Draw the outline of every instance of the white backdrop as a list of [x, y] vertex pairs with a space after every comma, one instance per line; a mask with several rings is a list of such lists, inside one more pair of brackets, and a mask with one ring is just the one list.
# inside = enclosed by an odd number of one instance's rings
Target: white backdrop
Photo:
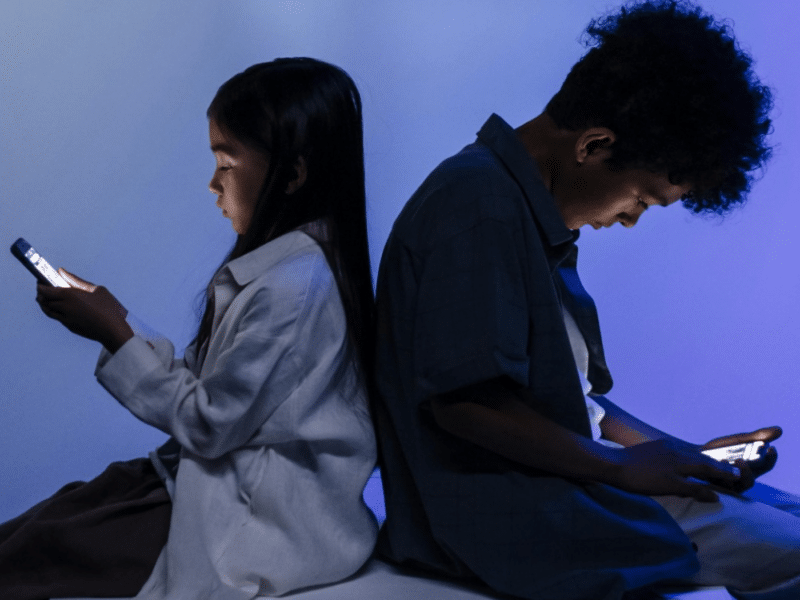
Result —
[[[130, 309], [184, 348], [197, 324], [192, 303], [234, 238], [206, 188], [214, 165], [208, 146], [205, 110], [220, 83], [251, 64], [282, 56], [313, 56], [342, 66], [353, 76], [364, 98], [368, 195], [373, 271], [396, 213], [437, 162], [466, 145], [492, 111], [516, 127], [539, 113], [584, 50], [577, 40], [587, 21], [614, 4], [589, 0], [376, 0], [124, 1], [95, 0], [0, 0], [2, 54], [0, 120], [0, 241], [7, 246], [22, 235], [52, 262], [109, 288]], [[789, 44], [800, 28], [800, 5], [776, 0], [707, 0], [703, 6], [732, 20], [741, 43], [754, 54], [761, 78], [776, 89], [775, 156], [744, 209], [723, 221], [693, 217], [680, 207], [651, 211], [634, 230], [585, 231], [581, 241], [581, 275], [599, 308], [609, 363], [617, 384], [609, 397], [651, 423], [692, 441], [770, 424], [782, 424], [786, 435], [777, 445], [783, 459], [764, 481], [800, 493], [800, 441], [796, 387], [800, 350], [798, 238], [792, 231], [800, 216], [794, 185], [800, 133], [797, 49]], [[165, 437], [136, 420], [93, 380], [98, 345], [72, 335], [38, 311], [33, 278], [7, 252], [0, 264], [0, 519], [8, 519], [71, 480], [94, 477], [109, 461], [142, 456]]]

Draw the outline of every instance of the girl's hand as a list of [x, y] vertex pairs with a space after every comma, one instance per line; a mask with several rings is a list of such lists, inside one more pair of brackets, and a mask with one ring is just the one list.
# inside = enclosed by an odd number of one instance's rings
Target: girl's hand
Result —
[[[57, 272], [74, 288], [82, 289], [87, 292], [94, 292], [98, 286], [85, 280], [84, 280], [60, 267]], [[125, 316], [127, 316], [127, 311], [125, 311]]]
[[87, 338], [98, 341], [110, 352], [114, 352], [134, 335], [126, 321], [127, 311], [105, 287], [91, 284], [62, 269], [58, 272], [74, 287], [68, 288], [59, 288], [38, 284], [36, 299], [45, 315], [59, 321], [72, 332]]
[[[737, 492], [742, 492], [752, 487], [756, 478], [771, 470], [776, 463], [778, 457], [776, 449], [770, 446], [759, 460], [751, 461], [738, 460], [735, 465], [740, 468], [742, 475], [741, 480], [731, 485], [727, 485], [719, 481], [714, 481], [714, 483]], [[777, 426], [773, 426], [760, 429], [752, 432], [735, 434], [719, 437], [712, 440], [699, 448], [703, 450], [741, 444], [756, 441], [761, 441], [768, 443], [782, 436], [782, 429]]]

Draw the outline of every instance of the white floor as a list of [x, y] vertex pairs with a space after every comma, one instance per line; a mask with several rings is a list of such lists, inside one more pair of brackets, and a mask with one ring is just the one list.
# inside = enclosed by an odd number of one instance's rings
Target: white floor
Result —
[[[488, 593], [484, 590], [462, 585], [439, 579], [408, 575], [381, 561], [373, 559], [355, 576], [343, 582], [282, 596], [282, 600], [499, 600], [498, 596]], [[667, 598], [686, 600], [731, 600], [724, 588], [711, 589], [666, 595]]]
[[[357, 576], [341, 583], [284, 596], [285, 600], [408, 600], [497, 600], [498, 596], [487, 594], [484, 590], [455, 584], [449, 581], [408, 575], [379, 560], [372, 560]], [[664, 595], [668, 598], [691, 600], [730, 600], [731, 598], [724, 588], [715, 588]]]
[[731, 600], [731, 597], [723, 587], [717, 588], [710, 588], [688, 592], [669, 594], [664, 594], [665, 598], [692, 600]]

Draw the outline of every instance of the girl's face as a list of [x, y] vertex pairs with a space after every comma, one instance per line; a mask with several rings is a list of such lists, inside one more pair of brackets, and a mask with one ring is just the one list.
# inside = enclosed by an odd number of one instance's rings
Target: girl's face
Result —
[[267, 175], [270, 160], [262, 153], [240, 142], [224, 129], [219, 126], [213, 118], [209, 120], [209, 136], [211, 148], [216, 160], [215, 172], [209, 184], [209, 190], [217, 196], [216, 205], [222, 209], [223, 216], [230, 219], [233, 228], [240, 236], [246, 232], [250, 224], [259, 193]]

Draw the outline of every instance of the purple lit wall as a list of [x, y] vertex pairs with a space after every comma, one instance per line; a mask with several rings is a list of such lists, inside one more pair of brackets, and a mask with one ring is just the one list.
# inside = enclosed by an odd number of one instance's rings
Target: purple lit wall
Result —
[[[6, 246], [23, 235], [52, 262], [109, 288], [129, 309], [184, 347], [196, 324], [192, 303], [234, 238], [206, 187], [214, 165], [208, 146], [205, 109], [220, 83], [248, 65], [280, 56], [313, 56], [342, 66], [354, 77], [364, 99], [368, 198], [374, 271], [394, 217], [415, 188], [438, 162], [467, 144], [492, 111], [516, 127], [539, 113], [583, 50], [577, 39], [588, 21], [615, 4], [590, 0], [424, 1], [288, 0], [137, 2], [9, 0], [3, 1], [0, 107], [0, 242]], [[745, 207], [724, 221], [694, 217], [679, 207], [650, 211], [634, 230], [585, 231], [581, 240], [581, 275], [599, 307], [607, 355], [616, 383], [610, 397], [633, 413], [674, 434], [695, 442], [764, 425], [781, 424], [786, 432], [777, 445], [782, 458], [764, 482], [800, 493], [800, 431], [797, 384], [800, 374], [800, 237], [793, 231], [800, 221], [796, 187], [800, 122], [797, 48], [790, 44], [800, 30], [800, 4], [776, 0], [706, 0], [706, 9], [731, 20], [742, 45], [754, 54], [762, 80], [775, 88], [774, 158]], [[10, 518], [71, 480], [94, 477], [111, 461], [145, 455], [165, 437], [136, 420], [96, 383], [92, 374], [99, 344], [78, 338], [43, 316], [34, 302], [34, 279], [5, 251], [0, 276], [0, 522]], [[371, 494], [370, 502], [380, 512], [380, 498]]]

